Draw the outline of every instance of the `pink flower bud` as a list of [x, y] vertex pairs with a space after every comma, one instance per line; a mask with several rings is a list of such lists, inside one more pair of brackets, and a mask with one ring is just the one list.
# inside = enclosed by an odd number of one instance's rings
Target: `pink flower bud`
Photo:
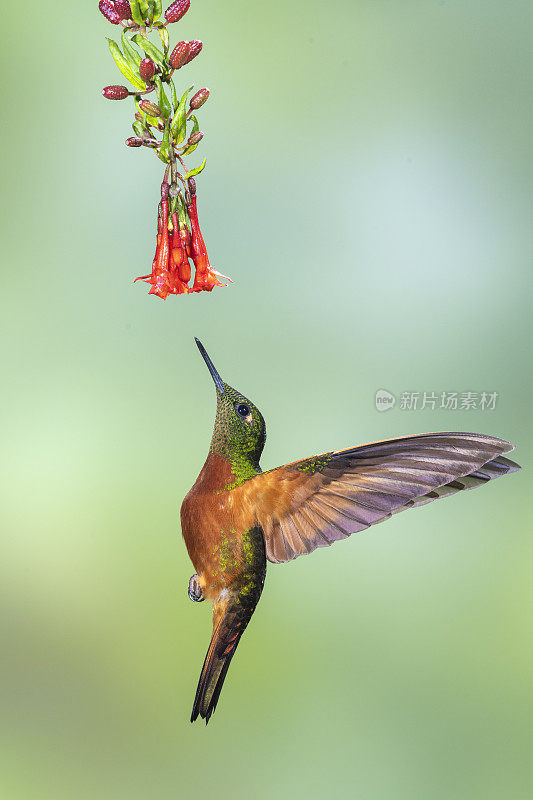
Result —
[[126, 99], [129, 95], [129, 91], [127, 87], [119, 85], [112, 85], [104, 88], [102, 92], [103, 96], [107, 99], [114, 100], [121, 100]]
[[104, 15], [107, 20], [113, 24], [119, 24], [121, 18], [115, 7], [114, 3], [109, 0], [100, 0], [99, 4], [99, 8], [100, 12]]
[[141, 147], [143, 144], [143, 140], [139, 138], [135, 137], [131, 137], [126, 140], [125, 139], [125, 144], [130, 147]]
[[155, 73], [155, 64], [151, 59], [147, 57], [142, 60], [139, 66], [139, 70], [140, 76], [143, 81], [147, 83], [152, 79]]
[[114, 4], [117, 11], [121, 19], [132, 19], [132, 15], [131, 8], [129, 0], [114, 0]]
[[187, 146], [191, 146], [199, 143], [202, 139], [204, 135], [202, 131], [196, 131], [190, 135], [188, 140], [187, 142]]
[[190, 108], [193, 110], [200, 108], [207, 100], [210, 94], [210, 90], [206, 88], [202, 88], [191, 98], [190, 103]]
[[158, 117], [163, 115], [159, 107], [155, 104], [147, 100], [142, 99], [139, 104], [140, 109], [150, 117]]
[[168, 23], [173, 23], [179, 21], [184, 15], [188, 10], [190, 6], [190, 0], [176, 0], [168, 8], [165, 13], [165, 17]]
[[188, 186], [190, 191], [191, 196], [195, 197], [196, 193], [196, 182], [194, 178], [195, 177], [190, 177], [187, 182], [188, 182]]
[[186, 63], [190, 52], [190, 43], [187, 41], [180, 41], [173, 50], [170, 56], [169, 61], [172, 68], [177, 70]]
[[187, 58], [183, 64], [187, 64], [195, 58], [201, 51], [203, 46], [203, 42], [199, 40], [191, 40], [189, 43], [189, 53]]

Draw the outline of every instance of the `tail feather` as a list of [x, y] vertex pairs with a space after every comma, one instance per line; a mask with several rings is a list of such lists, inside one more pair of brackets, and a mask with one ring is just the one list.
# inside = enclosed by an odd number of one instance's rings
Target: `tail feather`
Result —
[[237, 598], [225, 605], [224, 610], [214, 607], [214, 624], [212, 638], [205, 658], [196, 693], [191, 716], [191, 722], [195, 721], [199, 716], [205, 719], [207, 724], [216, 707], [229, 666], [241, 637], [247, 625], [255, 607], [250, 610], [241, 604]]

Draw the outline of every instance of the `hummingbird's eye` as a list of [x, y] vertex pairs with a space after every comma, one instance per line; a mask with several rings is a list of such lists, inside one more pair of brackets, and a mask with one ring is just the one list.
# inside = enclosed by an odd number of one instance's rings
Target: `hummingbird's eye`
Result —
[[236, 411], [242, 418], [246, 418], [250, 413], [250, 409], [248, 405], [243, 403], [238, 403], [234, 406]]

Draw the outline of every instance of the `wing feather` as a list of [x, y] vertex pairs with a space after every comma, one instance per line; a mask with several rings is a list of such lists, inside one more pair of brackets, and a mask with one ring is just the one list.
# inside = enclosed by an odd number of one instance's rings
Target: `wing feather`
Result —
[[276, 563], [288, 561], [361, 531], [405, 509], [417, 507], [460, 491], [475, 488], [497, 477], [519, 469], [519, 465], [501, 455], [513, 449], [513, 445], [504, 440], [479, 434], [461, 433], [431, 433], [372, 443], [303, 460], [258, 475], [238, 488], [244, 494], [242, 501], [251, 500], [257, 509], [257, 522], [263, 529], [268, 560]]

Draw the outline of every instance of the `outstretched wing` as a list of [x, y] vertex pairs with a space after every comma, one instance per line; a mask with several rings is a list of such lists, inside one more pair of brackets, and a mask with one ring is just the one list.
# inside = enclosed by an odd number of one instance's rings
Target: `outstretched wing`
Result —
[[264, 532], [267, 558], [272, 562], [285, 562], [358, 532], [402, 510], [420, 505], [461, 490], [474, 488], [496, 477], [517, 470], [520, 466], [501, 455], [515, 448], [508, 442], [497, 438], [479, 434], [445, 432], [418, 435], [368, 444], [303, 460], [262, 473], [243, 484], [241, 502], [256, 508], [257, 520]]

